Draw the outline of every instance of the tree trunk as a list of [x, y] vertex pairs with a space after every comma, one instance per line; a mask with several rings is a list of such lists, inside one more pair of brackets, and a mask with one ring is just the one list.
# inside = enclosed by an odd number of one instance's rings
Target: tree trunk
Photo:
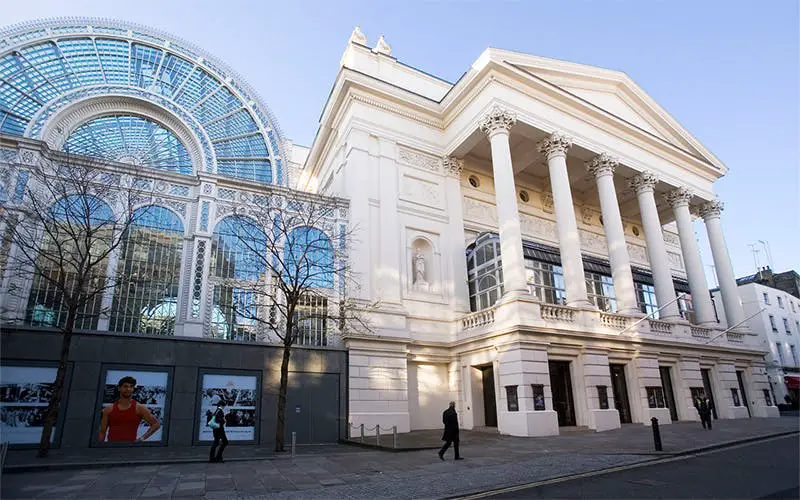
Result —
[[62, 343], [59, 364], [54, 385], [52, 398], [49, 403], [47, 408], [42, 431], [39, 448], [37, 454], [37, 458], [46, 458], [49, 454], [52, 432], [58, 418], [68, 363], [72, 335], [77, 314], [77, 310], [71, 308], [68, 312], [66, 323], [62, 333]]
[[276, 442], [275, 449], [276, 452], [284, 452], [286, 407], [286, 399], [288, 383], [288, 369], [291, 352], [291, 344], [284, 342], [282, 361], [281, 365], [279, 394], [277, 414]]

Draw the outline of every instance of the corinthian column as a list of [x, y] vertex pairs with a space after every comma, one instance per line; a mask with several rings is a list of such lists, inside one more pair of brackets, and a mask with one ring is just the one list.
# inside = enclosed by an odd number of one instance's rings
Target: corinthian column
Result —
[[527, 286], [525, 278], [521, 231], [509, 140], [510, 129], [516, 122], [516, 117], [505, 109], [495, 106], [482, 120], [480, 127], [488, 136], [491, 146], [493, 173], [501, 246], [504, 293], [527, 292]]
[[630, 182], [630, 186], [637, 194], [651, 269], [653, 275], [657, 304], [660, 309], [660, 318], [679, 318], [679, 310], [676, 300], [676, 296], [668, 259], [660, 221], [654, 195], [654, 188], [658, 181], [657, 176], [650, 172], [642, 172], [634, 176]]
[[567, 151], [572, 144], [572, 139], [559, 132], [556, 132], [539, 144], [539, 151], [545, 155], [548, 163], [554, 208], [556, 218], [559, 240], [559, 246], [565, 282], [567, 306], [592, 307], [588, 299], [580, 246], [580, 243], [566, 164]]
[[452, 274], [451, 293], [454, 298], [457, 311], [462, 312], [469, 312], [469, 294], [467, 285], [468, 279], [466, 260], [464, 256], [464, 231], [461, 188], [460, 183], [460, 178], [464, 163], [462, 159], [451, 157], [446, 157], [442, 159], [446, 177], [445, 182], [445, 190], [449, 222], [448, 227], [448, 245], [450, 257], [449, 261], [453, 263]]
[[722, 295], [722, 300], [728, 327], [740, 326], [744, 319], [744, 313], [727, 247], [725, 242], [720, 219], [724, 204], [718, 200], [714, 200], [701, 205], [700, 214], [705, 222], [717, 277]]
[[596, 179], [601, 208], [604, 229], [608, 247], [610, 263], [618, 312], [629, 314], [637, 313], [638, 309], [629, 257], [613, 177], [615, 169], [618, 164], [617, 160], [602, 152], [587, 164], [587, 169]]
[[707, 325], [715, 323], [715, 317], [698, 246], [694, 234], [689, 206], [693, 193], [685, 187], [680, 187], [668, 193], [665, 198], [673, 209], [674, 214], [678, 228], [680, 242], [691, 293], [693, 307], [697, 323]]

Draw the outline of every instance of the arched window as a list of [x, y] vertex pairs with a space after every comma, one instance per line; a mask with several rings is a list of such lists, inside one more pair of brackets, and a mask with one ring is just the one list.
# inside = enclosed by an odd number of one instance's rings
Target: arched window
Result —
[[[113, 213], [106, 203], [95, 197], [83, 195], [69, 195], [54, 203], [51, 208], [37, 259], [26, 311], [26, 323], [42, 326], [63, 326], [67, 318], [67, 310], [63, 302], [64, 289], [77, 295], [78, 274], [83, 256], [88, 254], [97, 259], [109, 250], [102, 244], [112, 241], [114, 224]], [[90, 268], [88, 296], [84, 305], [78, 312], [75, 329], [96, 329], [101, 309], [106, 266], [105, 259]], [[85, 231], [88, 226], [93, 231]]]
[[[287, 237], [284, 246], [284, 261], [286, 265], [285, 280], [290, 284], [302, 289], [332, 289], [334, 284], [334, 262], [333, 247], [330, 240], [325, 233], [316, 228], [304, 226], [292, 230]], [[328, 296], [324, 293], [309, 293], [301, 298], [294, 313], [295, 342], [300, 345], [325, 346], [327, 342]]]
[[258, 321], [260, 315], [258, 299], [266, 284], [267, 267], [265, 262], [266, 256], [266, 237], [262, 229], [252, 220], [242, 217], [228, 217], [218, 223], [212, 237], [211, 271], [211, 280], [213, 287], [213, 308], [211, 322], [211, 333], [213, 337], [241, 340], [256, 340]]
[[478, 237], [473, 245], [467, 251], [467, 262], [470, 298], [470, 307], [473, 312], [493, 306], [503, 293], [502, 263], [499, 238], [496, 234], [484, 233]]
[[158, 206], [148, 206], [135, 211], [132, 224], [122, 238], [117, 269], [118, 282], [116, 286], [109, 329], [113, 331], [168, 335], [173, 335], [177, 310], [178, 290], [180, 277], [184, 227], [179, 217], [168, 209]]

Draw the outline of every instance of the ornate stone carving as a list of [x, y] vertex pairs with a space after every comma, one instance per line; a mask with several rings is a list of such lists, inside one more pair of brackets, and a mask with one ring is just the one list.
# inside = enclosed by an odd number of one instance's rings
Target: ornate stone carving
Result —
[[649, 265], [649, 262], [646, 250], [644, 247], [628, 243], [627, 246], [629, 256], [631, 261], [634, 262], [640, 263], [645, 265]]
[[353, 31], [350, 37], [349, 41], [353, 43], [357, 43], [363, 45], [367, 45], [367, 39], [365, 35], [360, 31], [360, 26], [356, 26]]
[[644, 171], [633, 176], [629, 181], [630, 188], [634, 190], [637, 195], [643, 192], [652, 192], [655, 186], [658, 182], [658, 177], [654, 172]]
[[678, 235], [675, 234], [667, 231], [663, 231], [662, 230], [665, 243], [672, 246], [679, 246], [679, 239]]
[[235, 209], [229, 205], [223, 204], [218, 204], [216, 208], [216, 217], [218, 220], [229, 214], [234, 213]]
[[420, 250], [418, 249], [414, 257], [414, 285], [420, 286], [421, 285], [427, 285], [427, 282], [425, 278], [426, 272], [425, 258]]
[[403, 182], [403, 197], [409, 200], [424, 204], [438, 207], [440, 204], [440, 195], [438, 186], [434, 183], [409, 177], [404, 177]]
[[685, 187], [679, 187], [665, 194], [664, 198], [671, 207], [675, 207], [689, 204], [694, 195], [692, 191]]
[[438, 158], [401, 147], [398, 156], [400, 161], [412, 166], [438, 173], [440, 172], [440, 161]]
[[209, 184], [205, 183], [207, 184], [203, 184], [203, 189], [202, 187], [203, 193], [208, 195], [212, 194], [213, 189], [213, 185]]
[[703, 219], [707, 219], [716, 217], [720, 217], [721, 212], [724, 208], [724, 204], [720, 199], [716, 199], [707, 202], [701, 205], [699, 209], [699, 214]]
[[587, 170], [592, 176], [596, 178], [607, 175], [613, 175], [614, 172], [619, 161], [606, 153], [602, 153], [596, 156], [586, 164]]
[[186, 213], [186, 203], [174, 200], [165, 200], [164, 203], [169, 206], [173, 208], [176, 212], [185, 217]]
[[547, 191], [542, 194], [542, 210], [547, 213], [554, 213], [554, 203], [551, 191]]
[[373, 51], [377, 53], [383, 54], [389, 56], [391, 55], [391, 47], [385, 40], [384, 35], [381, 35], [379, 38]]
[[494, 106], [482, 120], [480, 124], [480, 128], [490, 138], [498, 133], [508, 133], [515, 124], [516, 122], [516, 117], [514, 114], [499, 106]]
[[164, 181], [159, 179], [156, 183], [155, 187], [156, 191], [160, 192], [164, 193], [163, 192], [167, 190], [168, 184]]
[[460, 178], [461, 173], [463, 169], [464, 161], [461, 159], [454, 157], [444, 157], [442, 160], [443, 167], [446, 175], [456, 178]]
[[583, 223], [589, 225], [593, 225], [594, 217], [597, 213], [597, 211], [589, 207], [585, 206], [582, 207], [580, 212]]
[[667, 252], [668, 260], [670, 264], [673, 269], [683, 269], [683, 262], [681, 256], [677, 253], [671, 252]]
[[568, 150], [572, 145], [573, 139], [559, 131], [556, 131], [538, 144], [538, 149], [548, 160], [553, 157], [558, 156], [566, 156]]
[[520, 224], [523, 235], [524, 234], [551, 241], [557, 241], [557, 227], [555, 222], [526, 214], [520, 214]]
[[608, 252], [607, 242], [604, 237], [589, 231], [579, 230], [579, 237], [582, 248], [604, 254]]
[[488, 223], [496, 226], [497, 222], [497, 212], [495, 206], [485, 202], [473, 198], [465, 197], [464, 196], [462, 206], [463, 208], [464, 218], [475, 221]]

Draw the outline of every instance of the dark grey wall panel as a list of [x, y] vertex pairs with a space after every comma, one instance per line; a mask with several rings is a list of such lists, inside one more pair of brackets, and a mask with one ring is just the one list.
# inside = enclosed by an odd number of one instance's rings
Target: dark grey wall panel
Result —
[[[170, 368], [173, 372], [170, 388], [167, 447], [192, 446], [196, 427], [198, 400], [198, 374], [202, 371], [248, 370], [261, 372], [258, 445], [268, 447], [274, 446], [280, 367], [283, 348], [279, 346], [179, 337], [134, 336], [103, 333], [80, 333], [73, 336], [70, 355], [71, 378], [62, 409], [64, 413], [63, 429], [58, 430], [62, 448], [86, 448], [95, 440], [93, 425], [100, 408], [98, 398], [104, 366], [119, 364]], [[293, 430], [298, 433], [298, 443], [316, 443], [333, 442], [347, 435], [347, 356], [344, 350], [328, 348], [315, 349], [295, 347], [291, 357], [287, 414], [287, 438]], [[58, 360], [62, 335], [56, 332], [37, 329], [6, 329], [0, 331], [0, 360], [3, 364]], [[295, 410], [298, 405], [302, 408], [298, 415]]]

